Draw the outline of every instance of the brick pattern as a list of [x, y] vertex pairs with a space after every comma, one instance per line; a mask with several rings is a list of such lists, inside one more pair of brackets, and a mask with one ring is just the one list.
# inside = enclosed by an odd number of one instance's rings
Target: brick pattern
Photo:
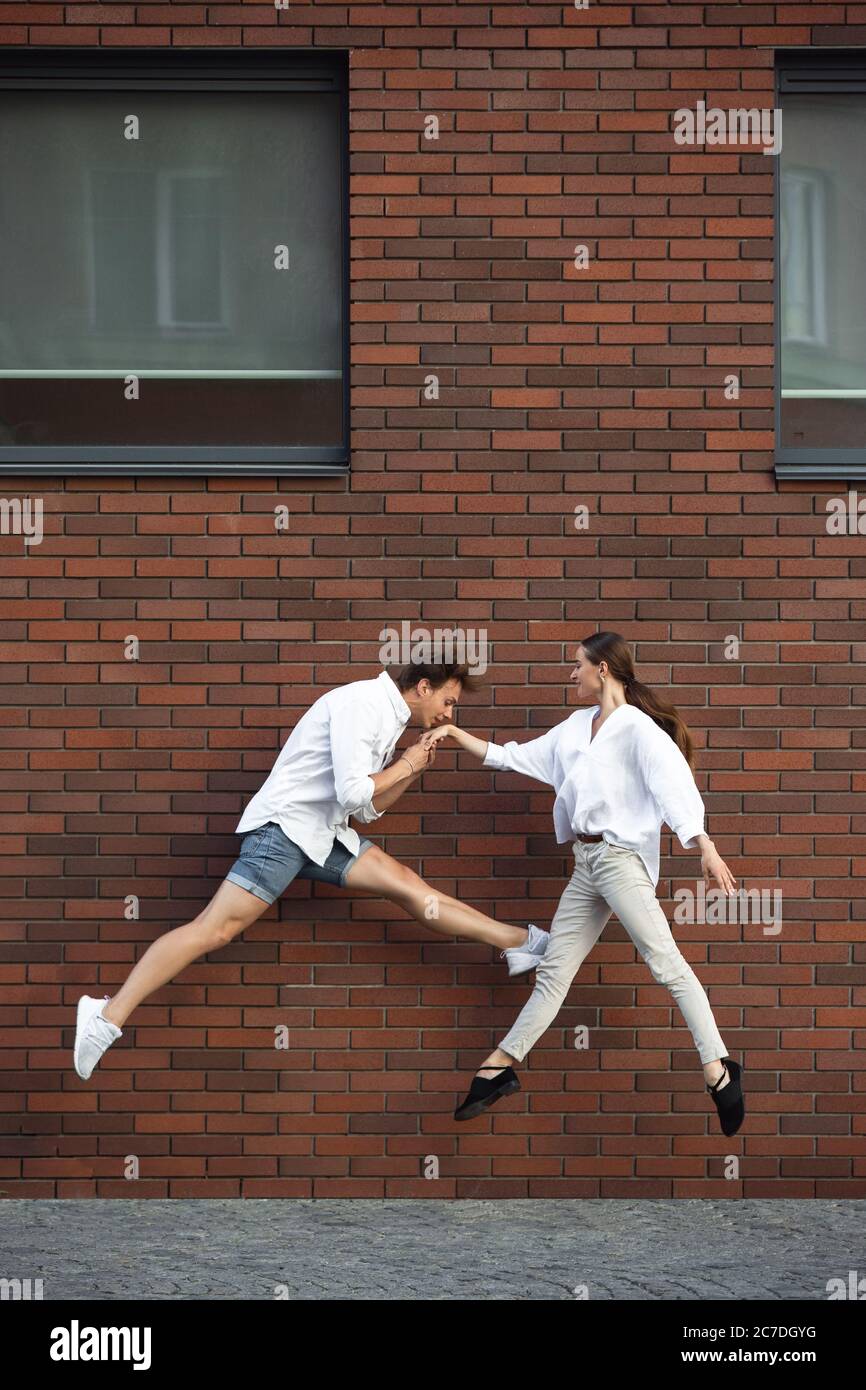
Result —
[[[483, 5], [261, 5], [0, 3], [2, 45], [336, 47], [351, 49], [353, 475], [350, 480], [46, 479], [46, 540], [27, 555], [18, 536], [0, 536], [2, 595], [2, 1088], [0, 1187], [16, 1196], [862, 1196], [866, 1193], [866, 946], [864, 942], [864, 539], [827, 536], [824, 503], [845, 484], [775, 483], [772, 471], [772, 164], [761, 153], [676, 148], [670, 114], [681, 105], [773, 105], [773, 47], [866, 44], [866, 4]], [[331, 684], [374, 674], [381, 627], [402, 621], [486, 629], [492, 644], [488, 691], [468, 699], [464, 720], [479, 732], [522, 737], [563, 717], [569, 657], [579, 636], [603, 624], [633, 640], [644, 677], [670, 687], [694, 730], [711, 834], [743, 884], [784, 891], [781, 935], [733, 924], [676, 927], [678, 941], [706, 987], [730, 1051], [745, 1060], [750, 1118], [733, 1141], [719, 1134], [687, 1029], [615, 921], [587, 960], [557, 1022], [532, 1053], [522, 1094], [468, 1127], [450, 1115], [480, 1057], [510, 1024], [526, 994], [488, 948], [438, 940], [379, 902], [299, 883], [243, 939], [192, 967], [132, 1016], [129, 1032], [86, 1086], [71, 1071], [74, 1002], [80, 992], [115, 989], [148, 942], [204, 907], [236, 853], [235, 823], [304, 705]], [[568, 862], [552, 838], [549, 793], [447, 755], [378, 827], [384, 847], [443, 889], [508, 920], [550, 920]], [[697, 860], [664, 837], [660, 896], [695, 883]], [[276, 501], [290, 504], [290, 533], [273, 534]], [[129, 632], [143, 643], [135, 673], [121, 653]], [[34, 493], [25, 476], [2, 480], [4, 497]], [[724, 400], [723, 377], [733, 371], [743, 382], [739, 402]], [[141, 921], [124, 920], [127, 894], [141, 896]], [[570, 1045], [580, 1023], [590, 1025], [589, 1052]], [[290, 1050], [273, 1049], [275, 1025], [290, 1027]], [[438, 142], [422, 136], [428, 114], [440, 118]], [[738, 1182], [723, 1176], [730, 1153], [741, 1156]], [[428, 374], [439, 376], [439, 400], [422, 396]], [[141, 1159], [138, 1181], [123, 1178], [129, 1154]], [[427, 1155], [439, 1158], [439, 1179], [423, 1178]], [[742, 640], [738, 660], [724, 656], [729, 634]], [[588, 246], [589, 268], [574, 268], [576, 245]], [[588, 506], [589, 528], [574, 529], [577, 505]]]

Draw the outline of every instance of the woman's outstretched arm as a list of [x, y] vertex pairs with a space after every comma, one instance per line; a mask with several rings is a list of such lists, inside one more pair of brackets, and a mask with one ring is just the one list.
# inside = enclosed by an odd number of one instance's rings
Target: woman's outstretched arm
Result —
[[434, 747], [446, 738], [457, 744], [467, 752], [483, 761], [490, 745], [488, 741], [472, 735], [453, 723], [447, 723], [425, 732], [421, 737], [420, 742], [427, 747]]
[[560, 735], [562, 724], [557, 725], [539, 737], [523, 743], [511, 741], [501, 746], [470, 734], [455, 724], [447, 724], [428, 731], [422, 737], [422, 741], [433, 745], [449, 737], [466, 751], [481, 759], [484, 766], [494, 770], [508, 770], [522, 773], [550, 786], [554, 786], [554, 754]]

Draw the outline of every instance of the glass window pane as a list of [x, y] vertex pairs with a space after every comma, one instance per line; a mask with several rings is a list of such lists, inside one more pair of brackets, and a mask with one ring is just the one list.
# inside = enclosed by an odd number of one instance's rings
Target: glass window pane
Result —
[[[269, 91], [47, 90], [0, 91], [0, 443], [52, 445], [340, 445], [343, 441], [342, 207], [339, 98], [332, 93]], [[138, 399], [131, 398], [123, 377], [139, 375]], [[287, 269], [277, 268], [275, 247], [287, 247]], [[125, 138], [132, 115], [138, 120], [137, 139]]]
[[781, 446], [791, 448], [863, 448], [866, 441], [866, 202], [866, 95], [834, 94], [786, 95], [783, 110], [783, 143], [780, 161]]

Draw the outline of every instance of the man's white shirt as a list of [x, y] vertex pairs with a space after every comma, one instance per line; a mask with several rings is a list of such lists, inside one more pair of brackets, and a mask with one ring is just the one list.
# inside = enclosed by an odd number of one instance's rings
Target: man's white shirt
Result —
[[659, 881], [660, 825], [667, 822], [685, 848], [692, 848], [696, 837], [704, 832], [705, 808], [688, 763], [674, 741], [644, 712], [626, 703], [613, 710], [591, 740], [591, 724], [598, 707], [579, 710], [540, 737], [524, 743], [489, 744], [483, 766], [520, 772], [553, 787], [556, 793], [553, 815], [558, 844], [573, 841], [578, 834], [602, 834], [610, 843], [638, 851], [654, 885]]
[[380, 818], [372, 803], [376, 787], [370, 774], [381, 771], [388, 763], [411, 712], [393, 678], [384, 670], [378, 677], [341, 686], [318, 698], [301, 718], [284, 745], [265, 783], [247, 806], [235, 831], [243, 834], [271, 820], [317, 864], [324, 864], [336, 839], [355, 855], [360, 845], [358, 833], [347, 824], [350, 816], [366, 824]]

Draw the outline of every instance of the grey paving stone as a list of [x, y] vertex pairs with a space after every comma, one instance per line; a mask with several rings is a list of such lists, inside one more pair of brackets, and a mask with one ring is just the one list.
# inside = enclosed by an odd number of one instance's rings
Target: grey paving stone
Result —
[[659, 1201], [539, 1199], [513, 1201], [365, 1200], [213, 1200], [8, 1200], [0, 1203], [0, 1278], [44, 1279], [44, 1299], [273, 1299], [284, 1285], [289, 1299], [573, 1300], [584, 1284], [591, 1299], [824, 1300], [829, 1278], [866, 1277], [866, 1202], [854, 1200], [701, 1200]]

